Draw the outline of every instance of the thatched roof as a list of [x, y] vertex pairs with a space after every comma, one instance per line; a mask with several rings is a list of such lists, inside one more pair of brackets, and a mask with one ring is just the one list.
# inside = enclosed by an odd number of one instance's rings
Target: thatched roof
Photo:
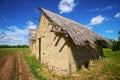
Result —
[[83, 25], [76, 22], [67, 18], [61, 16], [57, 14], [42, 8], [41, 10], [43, 14], [47, 16], [47, 19], [48, 17], [50, 21], [64, 30], [71, 38], [75, 44], [81, 46], [86, 44], [86, 42], [89, 42], [90, 45], [94, 45], [96, 43], [94, 42], [98, 40], [108, 42], [110, 42], [104, 38], [93, 31], [89, 29]]

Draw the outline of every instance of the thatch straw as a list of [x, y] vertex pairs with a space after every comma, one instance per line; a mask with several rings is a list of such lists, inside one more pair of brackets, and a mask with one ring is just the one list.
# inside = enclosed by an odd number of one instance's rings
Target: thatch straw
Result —
[[75, 44], [81, 46], [81, 45], [85, 45], [85, 42], [88, 41], [90, 45], [94, 45], [96, 40], [97, 42], [99, 40], [100, 41], [104, 41], [108, 43], [109, 43], [109, 41], [101, 36], [97, 34], [83, 25], [76, 22], [67, 18], [65, 18], [57, 14], [42, 8], [41, 9], [42, 13], [45, 15], [46, 15], [47, 18], [50, 18], [48, 19], [56, 25], [62, 28], [72, 39]]

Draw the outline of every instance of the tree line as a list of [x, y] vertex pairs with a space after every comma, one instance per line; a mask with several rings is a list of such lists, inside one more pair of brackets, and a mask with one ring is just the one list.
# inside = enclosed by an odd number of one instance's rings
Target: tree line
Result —
[[118, 41], [113, 41], [112, 44], [113, 42], [112, 46], [112, 50], [115, 51], [120, 50], [120, 30], [118, 33]]
[[120, 50], [120, 31], [118, 31], [118, 40], [117, 41], [112, 39], [108, 39], [111, 43], [111, 45], [106, 45], [108, 44], [103, 43], [102, 47], [105, 48], [111, 48], [113, 52], [114, 51]]
[[14, 46], [8, 45], [0, 45], [0, 48], [28, 48], [30, 46], [26, 45], [12, 45]]

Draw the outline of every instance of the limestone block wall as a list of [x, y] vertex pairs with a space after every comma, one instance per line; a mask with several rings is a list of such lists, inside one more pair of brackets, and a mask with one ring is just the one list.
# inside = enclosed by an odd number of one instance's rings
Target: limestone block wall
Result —
[[[55, 35], [54, 33], [49, 33], [48, 36], [46, 36], [43, 38], [41, 40], [42, 43], [41, 44], [42, 48], [41, 46], [41, 62], [48, 66], [50, 68], [55, 72], [60, 73], [64, 73], [65, 75], [67, 71], [68, 73], [69, 69], [68, 62], [69, 57], [68, 55], [69, 51], [67, 50], [69, 50], [67, 45], [65, 45], [65, 39], [61, 37], [61, 39], [58, 35], [57, 38]], [[56, 37], [56, 39], [54, 39], [55, 37]]]
[[30, 53], [33, 55], [35, 55], [36, 51], [36, 41], [30, 41], [29, 45]]
[[70, 56], [70, 60], [71, 64], [70, 62], [71, 66], [71, 71], [72, 73], [77, 72], [75, 71], [81, 69], [81, 66], [84, 65], [84, 66], [88, 63], [89, 63], [90, 60], [94, 54], [93, 51], [94, 50], [89, 48], [83, 47], [79, 48], [79, 49], [76, 47], [72, 45], [71, 46], [71, 51]]
[[[37, 33], [37, 53], [36, 55], [38, 59], [39, 55], [39, 49], [41, 46], [40, 57], [40, 62], [47, 66], [51, 69], [56, 73], [69, 74], [69, 64], [68, 59], [69, 61], [69, 57], [68, 53], [70, 52], [70, 50], [65, 42], [66, 42], [66, 39], [61, 35], [57, 36], [59, 35], [55, 35], [55, 33], [49, 31], [52, 29], [52, 25], [48, 25], [49, 22], [46, 17], [42, 16], [40, 22], [39, 29]], [[41, 40], [41, 45], [39, 42], [39, 37]]]
[[44, 17], [42, 13], [38, 27], [38, 28], [36, 36], [37, 37], [36, 42], [36, 59], [39, 60], [40, 58], [40, 50], [39, 52], [40, 46], [42, 44], [38, 43], [40, 42], [39, 39], [41, 39], [44, 27], [43, 21], [44, 23]]
[[37, 60], [39, 60], [39, 40], [37, 38], [36, 43], [36, 54], [35, 55]]
[[91, 60], [93, 60], [93, 61], [99, 58], [102, 53], [103, 55], [102, 46], [100, 44], [96, 44], [96, 48], [98, 48], [96, 50], [91, 47], [89, 46], [91, 45], [82, 46], [78, 48], [76, 46], [73, 42], [69, 41], [69, 43], [68, 43], [70, 47], [71, 52], [70, 50], [71, 53], [69, 53], [70, 57], [70, 61], [69, 59], [71, 67], [71, 71], [72, 73], [76, 72], [77, 69], [81, 69], [82, 65], [83, 66], [87, 67]]
[[36, 44], [35, 40], [32, 44], [32, 55], [35, 55], [36, 51]]
[[101, 46], [97, 45], [98, 49], [96, 52], [92, 47], [89, 46], [91, 45], [87, 45], [87, 48], [86, 46], [82, 46], [78, 48], [77, 47], [73, 42], [72, 40], [65, 37], [61, 34], [57, 35], [53, 32], [49, 31], [51, 30], [53, 25], [49, 25], [49, 22], [47, 18], [42, 14], [40, 21], [40, 22], [37, 33], [36, 48], [36, 58], [42, 63], [47, 66], [56, 73], [68, 74], [76, 72], [76, 70], [81, 68], [81, 65], [85, 65], [85, 67], [88, 62], [89, 64], [89, 62], [92, 58], [96, 56], [96, 54], [102, 53], [102, 51]]

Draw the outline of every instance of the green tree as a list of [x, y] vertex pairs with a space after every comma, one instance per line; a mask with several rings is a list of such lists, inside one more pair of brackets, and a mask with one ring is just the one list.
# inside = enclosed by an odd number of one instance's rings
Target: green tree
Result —
[[118, 41], [120, 41], [120, 29], [118, 32], [119, 37], [118, 35]]
[[118, 35], [118, 41], [113, 41], [112, 43], [112, 47], [111, 47], [113, 51], [115, 51], [120, 50], [120, 29], [118, 32], [119, 37]]

